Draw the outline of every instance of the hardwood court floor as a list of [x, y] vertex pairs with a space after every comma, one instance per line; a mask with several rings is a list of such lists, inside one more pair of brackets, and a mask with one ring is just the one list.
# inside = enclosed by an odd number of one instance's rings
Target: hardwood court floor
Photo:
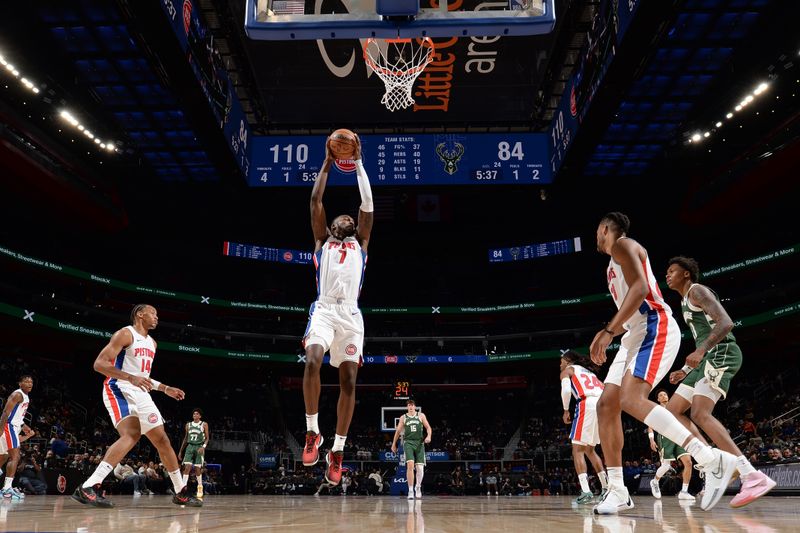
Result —
[[675, 497], [665, 497], [660, 503], [651, 497], [636, 497], [636, 508], [618, 517], [592, 517], [590, 507], [573, 507], [569, 497], [428, 497], [416, 502], [397, 497], [375, 497], [207, 496], [202, 510], [175, 507], [167, 496], [114, 497], [115, 509], [98, 509], [85, 507], [64, 496], [29, 496], [24, 502], [0, 502], [0, 531], [11, 532], [18, 531], [100, 533], [162, 532], [166, 533], [280, 531], [369, 533], [392, 532], [419, 533], [453, 532], [515, 532], [642, 533], [647, 532], [698, 533], [724, 533], [737, 532], [760, 533], [800, 531], [800, 497], [767, 497], [743, 509], [735, 510], [728, 508], [728, 496], [711, 512], [704, 512], [697, 506], [681, 506]]

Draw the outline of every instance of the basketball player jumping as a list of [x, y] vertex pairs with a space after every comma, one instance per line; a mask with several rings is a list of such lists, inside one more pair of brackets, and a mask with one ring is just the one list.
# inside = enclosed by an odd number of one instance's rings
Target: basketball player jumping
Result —
[[15, 499], [24, 499], [25, 494], [12, 486], [20, 456], [20, 444], [34, 433], [23, 421], [29, 405], [29, 395], [33, 386], [33, 378], [29, 375], [22, 375], [18, 382], [19, 388], [8, 397], [0, 419], [0, 428], [4, 429], [0, 440], [0, 469], [5, 463], [6, 469], [6, 475], [3, 487], [0, 493], [4, 498]]
[[361, 198], [357, 227], [350, 215], [339, 215], [327, 226], [325, 210], [322, 201], [330, 168], [334, 162], [329, 141], [326, 145], [326, 157], [312, 191], [310, 204], [311, 222], [315, 243], [314, 261], [317, 281], [317, 300], [311, 305], [309, 322], [303, 340], [306, 358], [303, 385], [307, 431], [302, 458], [304, 466], [315, 465], [319, 458], [319, 448], [323, 441], [318, 422], [320, 387], [320, 370], [325, 352], [330, 351], [330, 364], [339, 371], [340, 393], [337, 408], [336, 436], [332, 448], [326, 456], [327, 466], [325, 477], [333, 486], [340, 482], [344, 446], [354, 410], [356, 376], [362, 361], [363, 338], [364, 334], [363, 318], [358, 307], [358, 299], [367, 260], [367, 250], [373, 224], [373, 199], [368, 177], [362, 163], [360, 141], [356, 138], [355, 154], [356, 176]]
[[[660, 465], [650, 483], [652, 495], [657, 499], [661, 499], [660, 480], [671, 468], [671, 461], [679, 461], [683, 464], [682, 479], [682, 488], [678, 495], [678, 500], [694, 502], [696, 498], [688, 492], [692, 469], [692, 461], [689, 453], [684, 449], [662, 435], [655, 435], [652, 428], [648, 428], [648, 433], [651, 449], [659, 454], [660, 460]], [[658, 404], [668, 409], [669, 395], [665, 389], [659, 389], [656, 394]]]
[[[561, 395], [563, 410], [563, 420], [565, 424], [572, 424], [570, 435], [573, 459], [582, 492], [574, 502], [578, 504], [587, 504], [593, 502], [594, 496], [588, 482], [586, 457], [588, 457], [596, 471], [604, 493], [607, 488], [607, 476], [601, 459], [595, 451], [595, 446], [600, 443], [596, 410], [596, 405], [604, 386], [594, 373], [595, 367], [591, 360], [570, 349], [561, 355], [560, 364]], [[576, 401], [574, 418], [570, 420], [569, 404], [571, 395], [575, 397]]]
[[[422, 499], [422, 493], [421, 485], [424, 475], [424, 468], [426, 461], [424, 444], [431, 443], [432, 429], [424, 413], [417, 413], [415, 401], [410, 398], [407, 402], [408, 411], [401, 416], [393, 438], [391, 449], [392, 453], [397, 453], [397, 441], [402, 431], [403, 435], [403, 443], [406, 460], [406, 475], [408, 487], [407, 499]], [[423, 426], [428, 435], [423, 439]]]
[[611, 256], [607, 272], [608, 287], [618, 310], [610, 322], [596, 334], [590, 348], [592, 362], [599, 365], [606, 363], [606, 350], [614, 337], [624, 332], [620, 348], [612, 362], [605, 380], [605, 387], [597, 406], [600, 434], [609, 480], [609, 489], [604, 499], [593, 510], [598, 514], [612, 514], [634, 507], [623, 481], [622, 464], [623, 433], [621, 415], [624, 411], [687, 450], [706, 474], [706, 490], [701, 501], [701, 508], [710, 510], [721, 498], [736, 468], [734, 456], [727, 452], [710, 447], [692, 434], [669, 410], [649, 400], [650, 391], [668, 372], [677, 355], [680, 343], [680, 332], [655, 280], [647, 252], [641, 244], [627, 237], [630, 224], [628, 216], [613, 211], [602, 218], [597, 229], [597, 251]]
[[705, 432], [718, 447], [736, 456], [736, 466], [742, 479], [741, 491], [730, 502], [731, 507], [741, 507], [768, 493], [777, 483], [763, 473], [756, 470], [736, 445], [725, 428], [712, 414], [717, 401], [726, 397], [731, 381], [742, 365], [742, 353], [732, 333], [733, 322], [721, 304], [717, 295], [709, 288], [698, 283], [700, 268], [694, 259], [680, 256], [670, 259], [666, 279], [668, 286], [682, 296], [681, 306], [683, 317], [694, 337], [696, 349], [686, 358], [686, 366], [670, 375], [670, 383], [681, 383], [666, 407], [690, 428], [684, 413], [691, 407], [691, 420]]
[[208, 423], [202, 421], [202, 412], [198, 407], [192, 411], [192, 421], [186, 423], [184, 436], [179, 454], [184, 468], [182, 479], [186, 485], [193, 466], [197, 483], [197, 491], [196, 496], [198, 500], [203, 500], [202, 470], [204, 462], [204, 456], [210, 437], [210, 432]]
[[202, 502], [188, 495], [181, 474], [178, 460], [163, 427], [163, 420], [150, 395], [152, 389], [158, 390], [177, 400], [184, 400], [185, 393], [180, 389], [163, 384], [150, 377], [157, 344], [148, 332], [158, 325], [157, 311], [152, 305], [138, 304], [131, 311], [131, 325], [117, 330], [98, 355], [93, 366], [96, 371], [108, 377], [103, 384], [103, 399], [112, 421], [120, 436], [108, 449], [102, 461], [91, 476], [73, 492], [72, 498], [81, 503], [101, 507], [113, 507], [113, 503], [104, 497], [100, 487], [106, 477], [137, 443], [144, 433], [157, 450], [173, 484], [175, 494], [172, 501], [178, 505], [201, 507]]

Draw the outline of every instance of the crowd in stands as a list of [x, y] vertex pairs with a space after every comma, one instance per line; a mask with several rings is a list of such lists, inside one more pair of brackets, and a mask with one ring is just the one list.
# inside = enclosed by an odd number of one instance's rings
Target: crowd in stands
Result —
[[[427, 450], [448, 452], [450, 460], [465, 462], [448, 473], [432, 468], [425, 481], [426, 491], [444, 494], [575, 494], [578, 487], [570, 457], [569, 427], [561, 421], [559, 405], [555, 401], [530, 404], [511, 461], [499, 462], [521, 421], [508, 413], [518, 413], [527, 393], [526, 389], [491, 391], [491, 395], [462, 391], [437, 391], [425, 393], [419, 401], [433, 426], [434, 438]], [[47, 490], [43, 469], [62, 468], [91, 473], [116, 435], [95, 392], [58, 386], [71, 371], [46, 362], [4, 357], [0, 359], [0, 396], [4, 400], [16, 387], [16, 377], [27, 372], [35, 376], [28, 423], [37, 433], [23, 445], [15, 484], [29, 494], [41, 494]], [[800, 389], [794, 376], [741, 376], [733, 386], [730, 400], [719, 405], [717, 413], [731, 431], [733, 436], [754, 464], [799, 462], [800, 454]], [[213, 435], [243, 431], [263, 445], [262, 452], [290, 458], [289, 447], [276, 419], [286, 424], [299, 441], [304, 433], [302, 403], [296, 401], [297, 390], [283, 391], [277, 396], [286, 409], [277, 409], [269, 402], [269, 385], [245, 383], [202, 392], [197, 402], [206, 407]], [[348, 436], [345, 461], [352, 463], [346, 490], [353, 494], [385, 494], [397, 463], [380, 461], [382, 453], [390, 450], [392, 433], [380, 431], [377, 424], [385, 394], [366, 390], [358, 396], [357, 414]], [[346, 488], [321, 488], [322, 470], [293, 469], [290, 461], [283, 461], [283, 468], [263, 471], [243, 466], [223, 475], [216, 469], [204, 471], [208, 492], [220, 491], [283, 494], [340, 493]], [[107, 480], [109, 492], [164, 493], [169, 490], [168, 478], [153, 449], [144, 438]], [[649, 449], [644, 426], [626, 417], [625, 477], [632, 484], [640, 475], [653, 473], [659, 461]], [[163, 409], [166, 426], [174, 447], [179, 448], [186, 418], [185, 406]], [[321, 405], [334, 406], [338, 389], [324, 388]], [[537, 390], [537, 397], [557, 398], [556, 384]], [[250, 408], [229, 408], [245, 397]], [[333, 426], [336, 411], [331, 409], [325, 422]], [[469, 462], [482, 462], [481, 470], [468, 470]]]

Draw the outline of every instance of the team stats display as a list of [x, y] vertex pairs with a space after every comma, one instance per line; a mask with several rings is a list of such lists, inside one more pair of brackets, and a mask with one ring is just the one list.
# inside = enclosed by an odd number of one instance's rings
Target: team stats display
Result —
[[[386, 185], [547, 184], [552, 182], [548, 134], [526, 133], [504, 134], [394, 134], [361, 136], [363, 163], [373, 185]], [[248, 181], [250, 186], [264, 187], [277, 186], [311, 186], [317, 178], [325, 155], [326, 136], [262, 136], [253, 138]], [[328, 186], [355, 185], [355, 166], [352, 161], [340, 161], [333, 166], [328, 179]]]
[[508, 248], [490, 249], [488, 252], [489, 262], [505, 262], [534, 259], [548, 256], [572, 253], [581, 251], [581, 240], [579, 236], [575, 238], [549, 242], [517, 246]]

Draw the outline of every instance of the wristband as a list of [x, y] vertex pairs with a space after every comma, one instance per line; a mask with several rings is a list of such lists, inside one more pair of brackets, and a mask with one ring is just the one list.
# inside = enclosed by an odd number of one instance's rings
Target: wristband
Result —
[[158, 390], [162, 383], [152, 378], [149, 378], [153, 385], [153, 389]]
[[648, 432], [648, 436], [650, 439], [654, 439], [654, 432]]
[[681, 369], [684, 373], [688, 375], [693, 369], [693, 368], [688, 365], [684, 365]]

